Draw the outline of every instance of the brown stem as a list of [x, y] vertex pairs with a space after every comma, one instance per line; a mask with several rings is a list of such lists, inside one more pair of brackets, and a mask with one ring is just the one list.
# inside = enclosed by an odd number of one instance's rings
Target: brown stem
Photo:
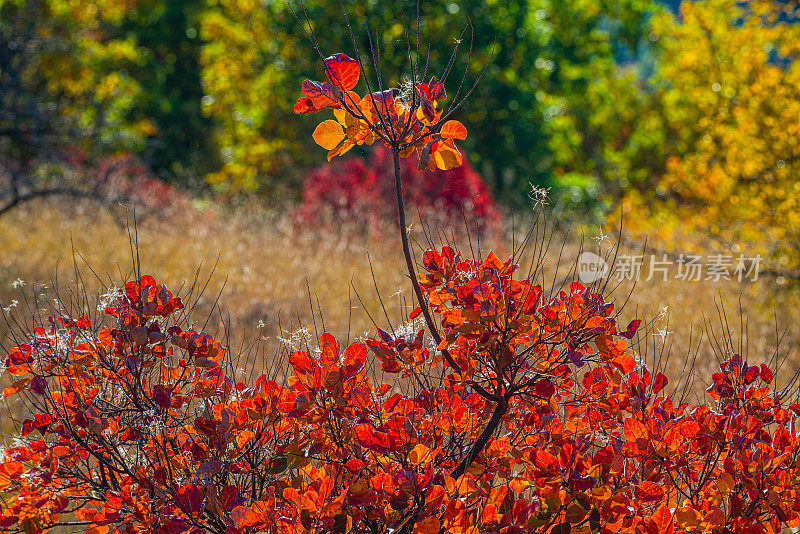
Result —
[[451, 475], [456, 480], [465, 473], [467, 469], [484, 448], [498, 427], [502, 419], [508, 408], [508, 402], [502, 396], [495, 406], [491, 418], [476, 441], [473, 443], [468, 452], [461, 460]]
[[[410, 249], [406, 221], [403, 197], [400, 167], [400, 156], [398, 147], [393, 147], [392, 152], [394, 168], [395, 184], [401, 238], [405, 260], [416, 298], [425, 319], [428, 328], [437, 345], [441, 343], [441, 336], [436, 327], [418, 281], [413, 260]], [[442, 349], [442, 354], [449, 365], [455, 370], [460, 373], [460, 368], [446, 349]]]
[[[399, 147], [393, 147], [392, 150], [400, 232], [404, 255], [416, 298], [422, 311], [428, 328], [437, 345], [441, 343], [441, 336], [436, 328], [418, 281], [408, 239], [401, 180]], [[498, 427], [508, 408], [508, 400], [499, 390], [496, 396], [491, 394], [479, 385], [472, 381], [471, 386], [480, 395], [488, 400], [496, 402], [492, 415], [486, 426], [467, 454], [461, 460], [453, 472], [453, 478], [458, 479], [478, 456]], [[446, 349], [442, 349], [443, 357], [451, 367], [461, 374], [461, 369]]]

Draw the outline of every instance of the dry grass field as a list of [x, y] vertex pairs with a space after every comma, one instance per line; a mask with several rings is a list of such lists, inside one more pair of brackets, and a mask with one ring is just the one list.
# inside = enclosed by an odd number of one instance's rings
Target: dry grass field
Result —
[[[227, 326], [232, 347], [262, 337], [264, 355], [276, 354], [301, 324], [311, 331], [328, 330], [343, 339], [355, 339], [375, 331], [372, 321], [386, 329], [388, 316], [396, 326], [410, 310], [410, 286], [405, 282], [402, 252], [390, 225], [384, 230], [367, 232], [333, 223], [303, 231], [296, 229], [285, 215], [267, 215], [254, 208], [206, 208], [160, 219], [154, 215], [138, 222], [134, 233], [121, 218], [90, 204], [68, 206], [57, 202], [35, 202], [0, 219], [0, 302], [10, 316], [24, 321], [34, 307], [46, 314], [56, 291], [68, 297], [78, 275], [86, 287], [90, 307], [96, 307], [99, 296], [110, 286], [121, 284], [133, 274], [132, 254], [137, 257], [142, 273], [150, 273], [180, 295], [186, 295], [195, 280], [205, 288], [191, 317], [216, 335]], [[715, 366], [713, 345], [729, 337], [737, 351], [746, 351], [753, 362], [768, 361], [777, 349], [786, 362], [780, 377], [787, 377], [800, 363], [800, 327], [793, 316], [800, 302], [799, 291], [765, 276], [755, 281], [686, 281], [675, 279], [674, 264], [667, 280], [642, 276], [633, 288], [630, 281], [609, 280], [612, 300], [625, 305], [619, 321], [624, 326], [636, 316], [648, 326], [640, 331], [641, 354], [662, 359], [669, 353], [668, 373], [677, 376], [688, 359], [703, 378]], [[596, 228], [576, 228], [565, 238], [562, 232], [548, 233], [543, 286], [567, 282], [581, 248], [597, 251]], [[529, 222], [518, 221], [514, 232], [509, 224], [503, 235], [480, 242], [481, 250], [495, 249], [502, 258], [517, 246]], [[468, 241], [463, 227], [446, 234], [466, 251], [477, 249], [477, 240]], [[621, 245], [616, 258], [641, 253], [641, 249]], [[418, 222], [411, 234], [419, 241], [425, 240]], [[613, 238], [603, 242], [604, 251], [613, 253]], [[525, 268], [534, 249], [520, 261]], [[132, 252], [131, 240], [138, 240], [138, 252]]]

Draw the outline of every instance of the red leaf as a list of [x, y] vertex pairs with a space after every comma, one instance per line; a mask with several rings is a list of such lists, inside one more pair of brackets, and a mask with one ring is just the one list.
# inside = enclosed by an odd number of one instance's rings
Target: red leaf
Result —
[[341, 95], [341, 91], [337, 87], [325, 82], [318, 82], [309, 80], [305, 80], [302, 84], [301, 91], [304, 96], [299, 99], [294, 108], [295, 113], [302, 114], [315, 113], [327, 108], [340, 108], [339, 99]]
[[237, 486], [229, 485], [224, 487], [221, 493], [220, 498], [220, 504], [222, 508], [229, 511], [232, 510], [241, 503], [242, 500], [236, 487]]
[[446, 98], [446, 93], [442, 83], [436, 81], [435, 75], [428, 84], [418, 84], [417, 87], [418, 92], [430, 101], [437, 101]]
[[761, 364], [760, 369], [761, 378], [764, 382], [768, 384], [772, 382], [773, 378], [773, 373], [765, 364]]
[[624, 337], [628, 339], [632, 339], [635, 335], [638, 328], [642, 321], [637, 319], [630, 322], [625, 332], [618, 333], [619, 336]]
[[325, 366], [332, 365], [337, 365], [338, 363], [340, 351], [340, 345], [334, 336], [329, 333], [323, 333], [319, 339], [319, 346], [321, 350], [320, 363]]
[[172, 388], [160, 384], [153, 387], [153, 389], [151, 398], [155, 404], [164, 409], [169, 408], [172, 394]]
[[49, 414], [35, 414], [35, 420], [33, 426], [41, 431], [52, 423], [56, 421], [56, 419], [53, 415]]
[[665, 505], [651, 516], [650, 521], [653, 521], [648, 527], [648, 532], [652, 531], [650, 527], [652, 524], [653, 534], [672, 534], [674, 527], [673, 517], [671, 512]]
[[649, 439], [649, 432], [646, 426], [637, 420], [635, 419], [627, 419], [623, 425], [623, 429], [625, 437], [628, 441], [634, 442], [639, 439]]
[[320, 368], [319, 363], [307, 353], [297, 351], [299, 352], [292, 352], [289, 357], [291, 365], [294, 367], [295, 372], [304, 374], [311, 373]]
[[335, 85], [341, 89], [347, 91], [354, 88], [358, 83], [360, 72], [360, 68], [357, 62], [343, 53], [338, 53], [329, 57], [324, 60], [326, 74], [329, 80]]
[[205, 506], [205, 495], [203, 490], [199, 486], [189, 483], [183, 485], [178, 488], [176, 498], [176, 502], [183, 511], [190, 515], [196, 515], [202, 512]]
[[656, 394], [662, 390], [668, 383], [668, 379], [664, 374], [659, 372], [655, 377], [652, 388], [652, 394]]
[[535, 384], [535, 391], [538, 396], [544, 398], [549, 398], [555, 393], [556, 389], [552, 382], [547, 379], [539, 379]]
[[354, 426], [354, 432], [356, 440], [360, 445], [379, 454], [383, 454], [389, 451], [389, 439], [387, 434], [376, 430], [370, 424], [362, 424]]
[[756, 366], [752, 366], [747, 368], [744, 375], [744, 380], [746, 384], [751, 384], [759, 375], [760, 369]]
[[636, 488], [636, 497], [643, 502], [652, 502], [661, 500], [664, 496], [664, 492], [661, 486], [655, 483], [648, 481], [642, 481]]

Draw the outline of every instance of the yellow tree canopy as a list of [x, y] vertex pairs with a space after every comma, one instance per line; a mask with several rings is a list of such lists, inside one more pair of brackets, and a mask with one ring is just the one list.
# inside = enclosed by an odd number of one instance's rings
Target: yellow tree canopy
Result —
[[666, 14], [653, 19], [653, 32], [660, 39], [663, 50], [655, 80], [655, 109], [642, 118], [642, 127], [651, 128], [653, 119], [662, 123], [666, 144], [662, 170], [626, 194], [626, 204], [636, 212], [634, 219], [649, 220], [639, 227], [644, 230], [658, 229], [662, 238], [682, 232], [700, 232], [729, 246], [738, 245], [752, 254], [764, 252], [784, 268], [796, 269], [800, 264], [800, 66], [800, 18], [795, 4], [766, 1], [709, 0], [683, 3], [677, 20]]

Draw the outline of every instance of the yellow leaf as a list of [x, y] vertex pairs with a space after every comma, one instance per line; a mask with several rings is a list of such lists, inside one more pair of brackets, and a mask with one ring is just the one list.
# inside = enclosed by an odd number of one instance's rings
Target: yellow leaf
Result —
[[241, 450], [249, 441], [255, 437], [255, 435], [252, 431], [248, 430], [244, 430], [236, 436], [236, 443]]
[[333, 110], [334, 116], [339, 123], [343, 126], [347, 126], [347, 112], [343, 109], [339, 108], [341, 109], [335, 109]]
[[335, 148], [329, 152], [327, 158], [330, 162], [332, 158], [338, 155], [341, 155], [349, 151], [356, 144], [351, 141], [346, 139], [345, 141], [340, 144]]
[[423, 444], [419, 443], [409, 452], [408, 458], [410, 463], [414, 465], [418, 465], [423, 462], [427, 461], [431, 456], [430, 448]]
[[432, 154], [434, 160], [437, 167], [442, 170], [449, 170], [461, 166], [463, 162], [462, 156], [451, 141], [446, 141], [437, 143], [436, 150]]
[[675, 521], [680, 530], [686, 530], [690, 531], [700, 524], [701, 516], [698, 511], [690, 507], [683, 507], [675, 511]]
[[329, 150], [335, 149], [345, 137], [342, 127], [337, 121], [331, 120], [326, 120], [319, 124], [313, 133], [313, 138], [317, 144]]
[[731, 491], [735, 483], [733, 477], [728, 473], [724, 473], [718, 480], [717, 478], [716, 484], [721, 493], [725, 495]]

